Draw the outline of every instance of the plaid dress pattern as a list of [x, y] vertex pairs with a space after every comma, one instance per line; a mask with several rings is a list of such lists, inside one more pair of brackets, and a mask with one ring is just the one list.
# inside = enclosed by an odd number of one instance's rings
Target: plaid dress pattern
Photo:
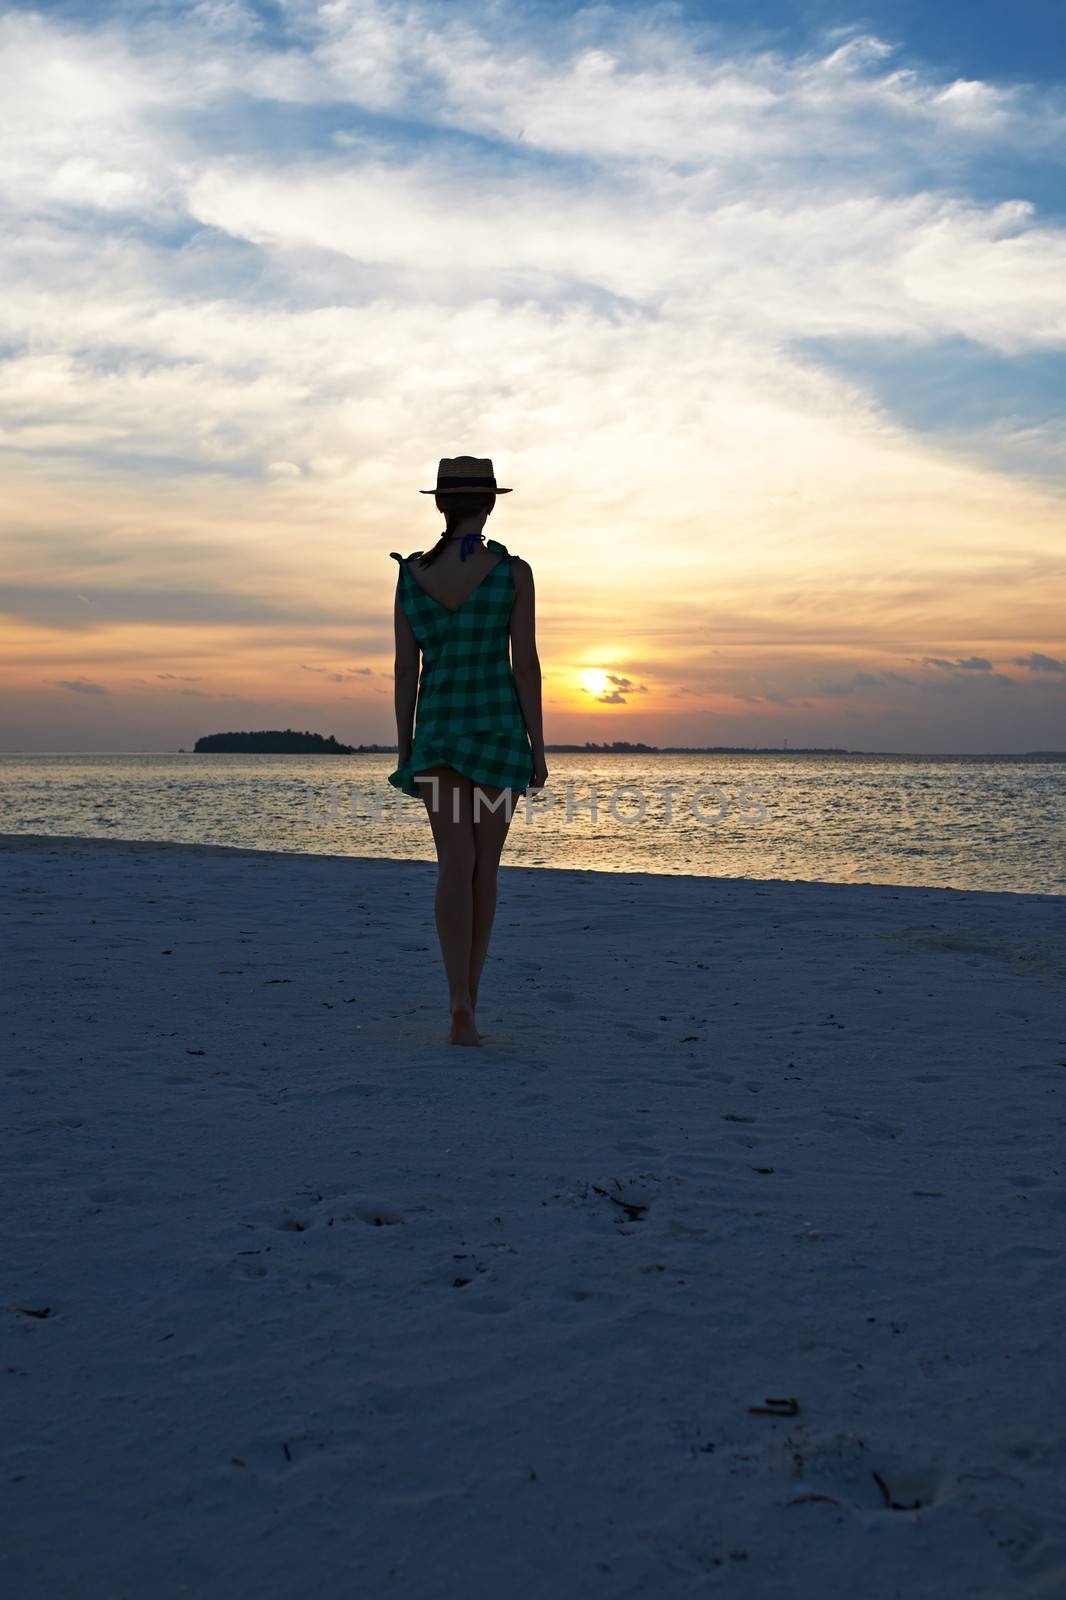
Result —
[[399, 596], [422, 654], [415, 714], [415, 728], [410, 759], [389, 775], [388, 783], [417, 799], [430, 794], [430, 784], [416, 785], [413, 777], [431, 766], [446, 764], [480, 784], [525, 793], [532, 780], [532, 756], [509, 657], [509, 620], [515, 594], [510, 552], [499, 542], [488, 538], [486, 547], [501, 557], [459, 607], [450, 610], [428, 594], [411, 575], [407, 564], [423, 552], [405, 558], [395, 551], [389, 555], [399, 563]]

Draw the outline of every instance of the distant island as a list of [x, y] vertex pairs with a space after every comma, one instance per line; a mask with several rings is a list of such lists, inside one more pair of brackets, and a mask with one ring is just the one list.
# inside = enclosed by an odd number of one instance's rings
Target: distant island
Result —
[[610, 743], [560, 744], [546, 744], [545, 752], [593, 754], [777, 754], [843, 755], [852, 753], [846, 749], [838, 747], [752, 747], [730, 746], [696, 747], [659, 747], [638, 742], [614, 741]]
[[358, 753], [383, 753], [389, 750], [389, 746], [369, 745], [350, 746], [338, 742], [333, 735], [325, 736], [310, 731], [280, 730], [225, 732], [201, 737], [195, 742], [194, 753], [314, 754], [339, 755], [350, 755]]
[[[369, 744], [349, 745], [339, 743], [333, 735], [325, 736], [310, 731], [280, 730], [227, 732], [203, 736], [194, 744], [194, 753], [316, 754], [347, 755], [367, 753], [396, 753], [396, 745]], [[547, 753], [612, 754], [778, 754], [841, 755], [851, 753], [838, 747], [746, 747], [734, 746], [696, 747], [658, 747], [639, 742], [615, 741], [610, 743], [546, 744]]]
[[[1018, 753], [952, 754], [916, 753], [892, 751], [852, 751], [843, 747], [809, 747], [784, 745], [780, 747], [721, 746], [659, 747], [640, 742], [616, 741], [601, 744], [590, 741], [581, 744], [546, 744], [545, 752], [590, 755], [753, 755], [887, 757], [934, 760], [1037, 760], [1061, 762], [1066, 759], [1066, 752], [1053, 750]], [[196, 741], [193, 753], [312, 754], [336, 755], [375, 754], [397, 754], [396, 744], [364, 743], [349, 745], [338, 742], [334, 736], [288, 729], [282, 730], [226, 732], [203, 736]]]

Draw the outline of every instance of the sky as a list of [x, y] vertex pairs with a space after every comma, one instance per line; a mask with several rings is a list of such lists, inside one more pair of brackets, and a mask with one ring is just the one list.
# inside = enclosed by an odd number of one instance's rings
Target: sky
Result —
[[575, 7], [544, 0], [139, 3], [14, 6], [0, 12], [0, 539], [0, 750], [173, 750], [229, 728], [305, 727], [351, 743], [392, 741], [392, 552], [433, 544], [442, 522], [428, 495], [440, 456], [490, 456], [504, 485], [486, 531], [534, 567], [548, 742], [781, 745], [962, 753], [1066, 749], [1066, 36], [1059, 0], [712, 1]]

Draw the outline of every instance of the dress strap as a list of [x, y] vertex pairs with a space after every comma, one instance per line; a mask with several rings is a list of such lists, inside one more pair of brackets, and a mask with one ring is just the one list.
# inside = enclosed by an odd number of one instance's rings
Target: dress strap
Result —
[[486, 548], [495, 551], [503, 558], [510, 561], [519, 559], [509, 551], [504, 544], [490, 538], [486, 540]]
[[423, 554], [422, 550], [418, 550], [405, 557], [399, 552], [395, 551], [389, 552], [390, 557], [398, 562], [400, 567], [401, 573], [406, 573], [407, 569], [406, 563]]

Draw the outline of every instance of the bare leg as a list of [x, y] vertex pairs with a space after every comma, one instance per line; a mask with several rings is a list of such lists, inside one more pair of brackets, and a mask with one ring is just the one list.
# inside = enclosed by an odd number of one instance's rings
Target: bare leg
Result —
[[[474, 785], [485, 798], [479, 801], [476, 791], [473, 798], [473, 832], [475, 844], [475, 857], [472, 882], [473, 894], [472, 932], [469, 971], [469, 992], [476, 1008], [481, 976], [489, 945], [496, 907], [498, 867], [513, 812], [514, 797], [509, 805], [504, 791], [493, 786]], [[491, 809], [491, 805], [498, 802], [496, 809]]]
[[435, 918], [448, 987], [451, 1018], [450, 1043], [474, 1046], [481, 1041], [474, 1023], [474, 1007], [469, 985], [473, 916], [473, 877], [475, 854], [472, 820], [472, 786], [469, 779], [443, 764], [415, 775], [427, 807], [438, 858], [438, 873], [435, 900]]

